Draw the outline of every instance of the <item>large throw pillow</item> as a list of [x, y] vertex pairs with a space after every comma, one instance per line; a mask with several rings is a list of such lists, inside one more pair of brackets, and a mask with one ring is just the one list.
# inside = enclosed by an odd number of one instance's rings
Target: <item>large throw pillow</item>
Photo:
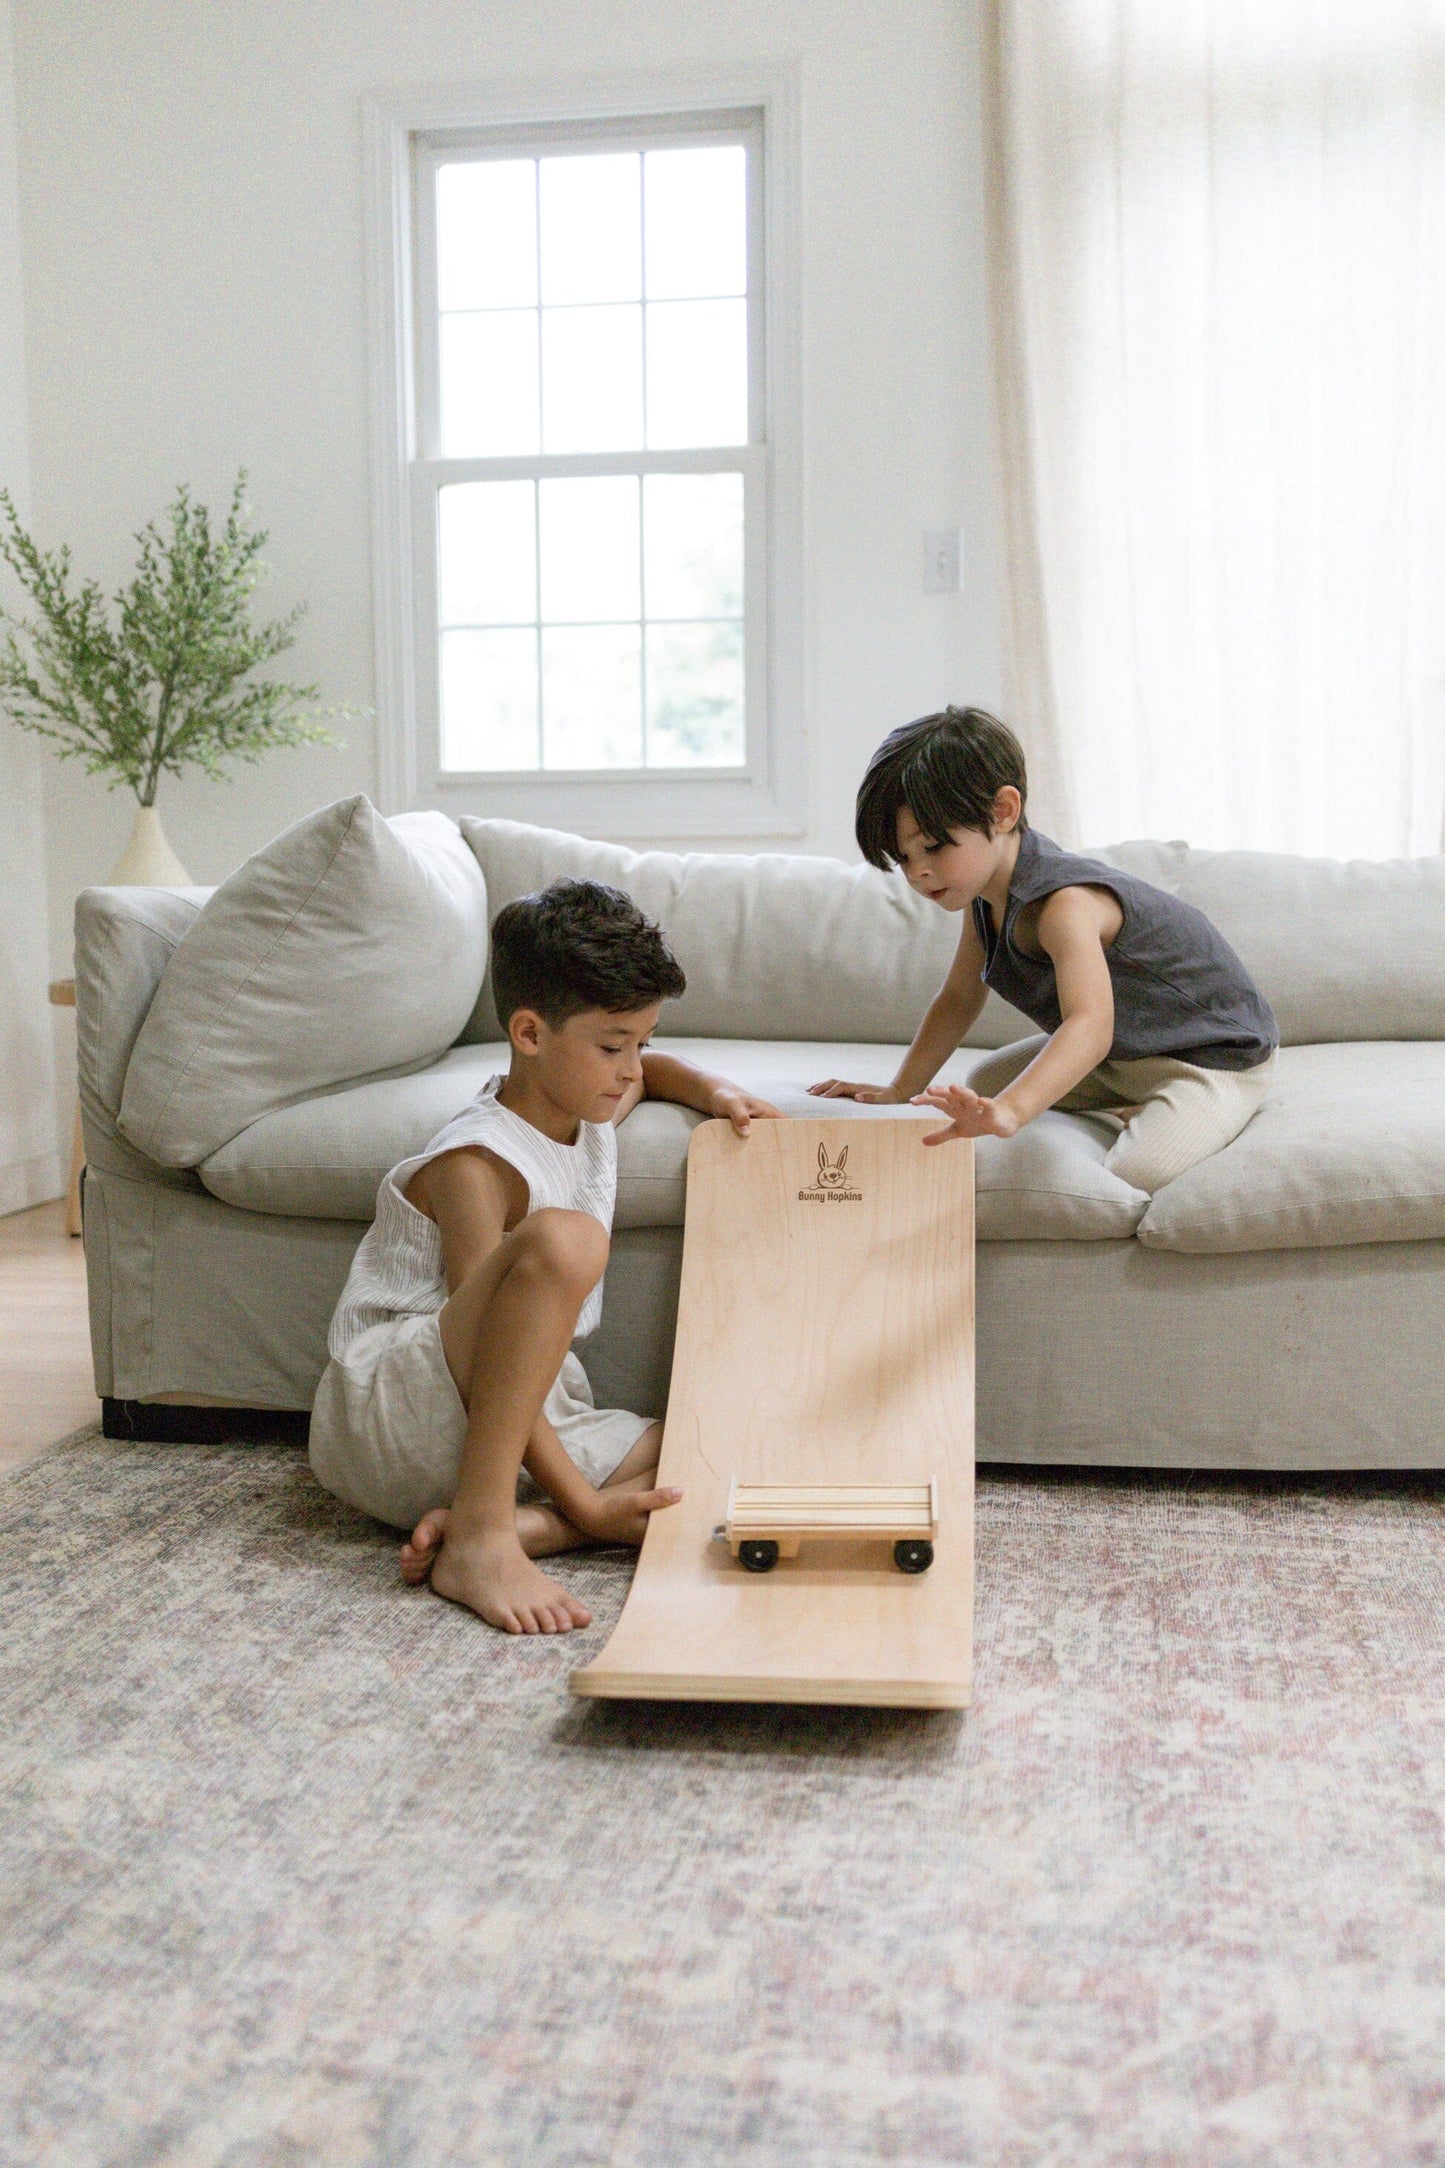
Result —
[[165, 1166], [195, 1166], [264, 1114], [346, 1081], [428, 1064], [454, 1042], [474, 1007], [487, 962], [487, 892], [479, 864], [448, 818], [430, 811], [383, 819], [363, 794], [334, 804], [300, 821], [255, 855], [213, 893], [180, 943], [162, 979], [130, 1056], [118, 1125], [134, 1146]]
[[1181, 894], [1207, 914], [1236, 949], [1276, 1011], [1284, 1046], [1335, 1042], [1445, 1039], [1445, 856], [1379, 861], [1341, 861], [1259, 852], [1190, 852]]
[[[562, 877], [596, 880], [621, 889], [663, 927], [688, 978], [687, 993], [664, 1011], [665, 1032], [703, 1037], [908, 1043], [942, 982], [958, 943], [958, 921], [915, 894], [901, 876], [818, 856], [643, 852], [515, 822], [461, 817], [460, 826], [485, 873], [491, 911]], [[1096, 853], [1123, 869], [1177, 891], [1186, 852], [1182, 844], [1136, 843]], [[999, 1047], [1037, 1028], [992, 994], [965, 1043], [974, 1047]], [[483, 1044], [503, 1036], [487, 984], [463, 1037]]]

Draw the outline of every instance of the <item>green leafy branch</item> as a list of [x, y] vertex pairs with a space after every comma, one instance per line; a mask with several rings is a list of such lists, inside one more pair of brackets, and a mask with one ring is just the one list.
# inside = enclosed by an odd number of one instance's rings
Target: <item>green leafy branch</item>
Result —
[[0, 707], [16, 724], [49, 740], [58, 754], [131, 789], [142, 806], [153, 805], [160, 778], [192, 766], [219, 780], [234, 760], [256, 761], [273, 748], [337, 742], [323, 722], [367, 711], [317, 708], [318, 688], [248, 676], [292, 646], [304, 604], [270, 623], [251, 623], [251, 598], [267, 570], [259, 559], [268, 535], [248, 528], [244, 469], [238, 476], [223, 528], [213, 534], [209, 512], [182, 485], [169, 506], [167, 531], [152, 521], [136, 538], [140, 550], [133, 579], [114, 598], [117, 622], [94, 579], [73, 587], [70, 550], [42, 551], [21, 525], [9, 494], [0, 489], [0, 557], [8, 564], [36, 613], [22, 618], [0, 608]]

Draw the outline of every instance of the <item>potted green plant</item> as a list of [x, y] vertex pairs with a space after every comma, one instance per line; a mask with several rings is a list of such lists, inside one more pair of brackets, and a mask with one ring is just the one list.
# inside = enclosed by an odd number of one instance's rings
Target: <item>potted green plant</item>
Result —
[[46, 738], [57, 753], [132, 790], [137, 802], [130, 840], [110, 879], [116, 884], [185, 885], [190, 879], [166, 840], [155, 804], [160, 779], [193, 766], [218, 779], [235, 760], [256, 761], [273, 748], [335, 742], [322, 720], [365, 711], [318, 708], [318, 688], [253, 677], [253, 671], [291, 647], [304, 604], [268, 623], [252, 623], [252, 596], [266, 569], [259, 558], [268, 536], [249, 527], [244, 469], [238, 476], [224, 524], [214, 533], [207, 509], [178, 487], [163, 526], [151, 521], [136, 538], [140, 550], [133, 578], [114, 598], [115, 617], [95, 580], [72, 585], [70, 549], [43, 552], [22, 526], [8, 492], [0, 491], [0, 552], [34, 610], [23, 618], [0, 608], [6, 636], [0, 651], [0, 709], [22, 728]]

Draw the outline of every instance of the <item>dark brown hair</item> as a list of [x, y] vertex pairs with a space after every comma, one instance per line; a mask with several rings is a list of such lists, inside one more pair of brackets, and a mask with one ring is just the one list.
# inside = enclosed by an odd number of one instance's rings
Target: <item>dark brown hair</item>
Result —
[[534, 1010], [554, 1029], [588, 1008], [623, 1014], [684, 993], [686, 979], [661, 932], [623, 892], [596, 882], [563, 879], [507, 905], [493, 922], [491, 968], [493, 999], [504, 1030], [519, 1007]]
[[905, 805], [930, 841], [943, 842], [954, 828], [970, 828], [991, 836], [993, 804], [1000, 788], [1011, 785], [1027, 803], [1027, 779], [1023, 749], [1010, 729], [985, 709], [950, 707], [897, 728], [884, 741], [871, 760], [857, 796], [855, 831], [861, 854], [871, 864], [885, 870], [897, 864], [897, 816]]

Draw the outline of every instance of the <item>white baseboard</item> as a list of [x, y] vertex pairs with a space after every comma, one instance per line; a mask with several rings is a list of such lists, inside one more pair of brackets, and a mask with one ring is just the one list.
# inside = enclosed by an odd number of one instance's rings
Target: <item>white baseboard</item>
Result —
[[0, 1166], [0, 1217], [65, 1196], [66, 1178], [59, 1154], [50, 1153]]

